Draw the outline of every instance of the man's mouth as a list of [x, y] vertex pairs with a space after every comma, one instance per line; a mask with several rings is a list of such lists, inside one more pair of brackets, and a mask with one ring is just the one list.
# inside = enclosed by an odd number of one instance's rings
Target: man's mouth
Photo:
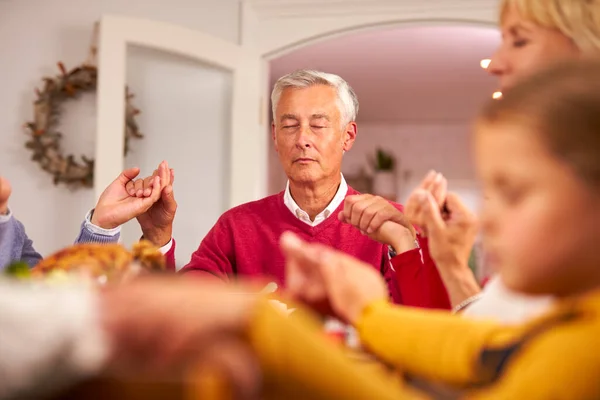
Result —
[[298, 158], [294, 160], [295, 163], [299, 163], [303, 164], [306, 163], [315, 162], [315, 160], [310, 158]]

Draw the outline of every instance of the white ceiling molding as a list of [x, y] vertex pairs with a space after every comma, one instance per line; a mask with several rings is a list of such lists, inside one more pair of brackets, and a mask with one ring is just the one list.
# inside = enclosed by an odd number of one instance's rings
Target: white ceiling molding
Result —
[[479, 24], [489, 26], [497, 24], [497, 0], [329, 0], [242, 0], [244, 9], [242, 27], [246, 26], [251, 19], [253, 28], [244, 30], [242, 41], [255, 43], [258, 51], [269, 59], [275, 58], [296, 47], [317, 41], [321, 38], [343, 34], [347, 32], [387, 25], [427, 25], [445, 23]]
[[329, 16], [340, 16], [372, 14], [401, 13], [410, 18], [417, 16], [431, 15], [432, 13], [460, 17], [466, 14], [472, 14], [496, 16], [498, 4], [496, 0], [396, 0], [244, 0], [250, 4], [262, 19], [275, 18], [295, 18]]

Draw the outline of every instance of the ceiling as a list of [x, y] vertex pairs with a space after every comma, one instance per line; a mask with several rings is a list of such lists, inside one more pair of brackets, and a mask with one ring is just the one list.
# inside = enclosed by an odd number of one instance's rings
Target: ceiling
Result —
[[372, 30], [340, 36], [303, 47], [271, 61], [271, 83], [284, 74], [300, 68], [311, 68], [338, 74], [348, 81], [357, 93], [360, 104], [358, 122], [463, 122], [469, 120], [483, 103], [496, 89], [496, 80], [481, 68], [480, 61], [491, 56], [501, 39], [497, 29], [483, 27], [454, 25], [450, 26], [427, 26]]

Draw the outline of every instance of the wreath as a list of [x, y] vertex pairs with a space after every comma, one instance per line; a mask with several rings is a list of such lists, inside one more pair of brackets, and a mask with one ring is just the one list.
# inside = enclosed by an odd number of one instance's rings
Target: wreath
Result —
[[[36, 89], [37, 98], [34, 103], [34, 121], [25, 124], [29, 138], [25, 146], [33, 152], [32, 160], [40, 164], [42, 169], [53, 175], [55, 185], [63, 183], [71, 187], [93, 187], [94, 169], [94, 160], [81, 155], [81, 162], [72, 154], [65, 155], [61, 147], [62, 134], [58, 129], [63, 103], [70, 99], [77, 99], [81, 94], [95, 91], [97, 86], [98, 69], [90, 64], [82, 65], [67, 71], [62, 62], [57, 63], [61, 73], [53, 78], [43, 77], [44, 86], [42, 90]], [[134, 117], [141, 111], [133, 106], [132, 102], [133, 96], [126, 87], [125, 94], [125, 156], [129, 150], [129, 139], [134, 138], [143, 138]]]

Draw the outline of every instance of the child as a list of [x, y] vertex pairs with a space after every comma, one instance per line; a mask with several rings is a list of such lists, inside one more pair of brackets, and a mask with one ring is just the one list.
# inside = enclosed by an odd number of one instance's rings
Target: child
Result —
[[[503, 326], [490, 322], [468, 320], [440, 312], [407, 309], [390, 305], [386, 298], [385, 285], [358, 261], [322, 246], [305, 243], [292, 236], [285, 236], [282, 241], [288, 262], [289, 289], [301, 299], [309, 286], [312, 302], [320, 296], [328, 300], [339, 315], [357, 327], [363, 346], [383, 360], [413, 377], [450, 386], [466, 398], [579, 399], [600, 398], [600, 262], [600, 63], [580, 62], [575, 64], [555, 66], [506, 91], [502, 100], [489, 102], [475, 124], [474, 144], [478, 173], [491, 200], [485, 204], [482, 218], [485, 247], [503, 283], [517, 293], [554, 296], [559, 300], [551, 312], [524, 325]], [[450, 222], [443, 219], [433, 197], [424, 194], [422, 210], [434, 216], [427, 229], [447, 229]], [[332, 396], [345, 385], [329, 365], [314, 365], [313, 372], [317, 385], [330, 375]], [[262, 357], [286, 357], [288, 365], [295, 365], [294, 357], [282, 347], [276, 352], [267, 345], [260, 345]], [[389, 390], [398, 398], [413, 398], [400, 387], [390, 383]], [[298, 353], [310, 359], [310, 352], [299, 349], [303, 344], [290, 337]], [[451, 213], [456, 199], [447, 203]], [[301, 375], [296, 366], [291, 374]], [[273, 322], [272, 331], [281, 333]]]

